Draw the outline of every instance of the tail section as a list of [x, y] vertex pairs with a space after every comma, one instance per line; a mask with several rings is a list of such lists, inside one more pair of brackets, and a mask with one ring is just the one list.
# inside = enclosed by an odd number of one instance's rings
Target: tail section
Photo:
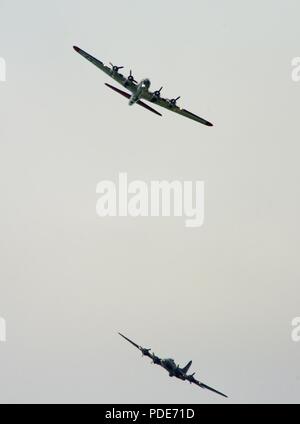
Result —
[[181, 369], [183, 373], [184, 371], [185, 375], [189, 370], [192, 364], [192, 361], [190, 361], [185, 367]]
[[[127, 93], [122, 90], [107, 83], [105, 83], [105, 85], [116, 92], [129, 99], [131, 98], [131, 94]], [[162, 114], [158, 112], [147, 104], [143, 102], [140, 100], [139, 100], [135, 103], [137, 104], [152, 112], [157, 115], [162, 116]]]

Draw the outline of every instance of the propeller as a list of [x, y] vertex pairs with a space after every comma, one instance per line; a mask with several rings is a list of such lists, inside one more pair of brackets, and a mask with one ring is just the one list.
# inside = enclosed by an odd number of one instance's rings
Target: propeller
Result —
[[134, 78], [132, 74], [132, 70], [130, 70], [130, 74], [127, 79], [128, 79], [128, 81], [132, 82], [137, 83], [137, 82]]
[[177, 96], [179, 97], [170, 100], [170, 102], [172, 106], [176, 106], [176, 102], [180, 99], [181, 96]]
[[113, 72], [118, 72], [119, 70], [124, 68], [124, 66], [119, 66], [113, 65], [110, 61], [110, 64], [112, 68]]
[[161, 94], [161, 90], [164, 88], [162, 87], [158, 90], [154, 91], [154, 93], [153, 93], [155, 97], [158, 97], [159, 98]]

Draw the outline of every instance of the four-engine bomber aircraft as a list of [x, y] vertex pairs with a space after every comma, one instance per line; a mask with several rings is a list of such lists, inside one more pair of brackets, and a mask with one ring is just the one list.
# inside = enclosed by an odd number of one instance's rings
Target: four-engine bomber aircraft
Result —
[[78, 47], [74, 46], [74, 50], [115, 80], [132, 93], [129, 93], [122, 90], [109, 84], [105, 83], [106, 86], [129, 99], [129, 105], [137, 104], [156, 114], [157, 115], [162, 116], [161, 114], [141, 100], [143, 99], [150, 102], [198, 122], [207, 126], [213, 126], [213, 124], [202, 118], [182, 108], [178, 107], [176, 103], [180, 97], [172, 99], [168, 99], [161, 97], [162, 86], [159, 90], [153, 92], [149, 91], [150, 85], [150, 79], [143, 79], [139, 84], [134, 78], [131, 70], [128, 77], [123, 76], [119, 71], [119, 70], [123, 69], [123, 66], [116, 66], [110, 63], [110, 67], [105, 65], [105, 64]]
[[192, 363], [191, 360], [185, 367], [181, 368], [177, 365], [173, 359], [162, 359], [158, 357], [153, 353], [150, 353], [151, 349], [148, 349], [141, 347], [125, 336], [119, 332], [119, 335], [129, 342], [135, 347], [141, 351], [142, 356], [146, 356], [152, 359], [152, 363], [160, 366], [164, 368], [168, 372], [170, 377], [175, 377], [181, 380], [186, 381], [192, 384], [193, 383], [202, 388], [207, 389], [222, 396], [227, 398], [226, 395], [214, 389], [199, 381], [194, 378], [195, 373], [189, 375], [187, 374]]

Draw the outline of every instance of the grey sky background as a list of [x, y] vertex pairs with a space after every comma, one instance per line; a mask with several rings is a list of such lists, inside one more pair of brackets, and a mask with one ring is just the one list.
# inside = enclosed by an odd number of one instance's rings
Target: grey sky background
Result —
[[[291, 59], [300, 55], [299, 1], [157, 1], [29, 1], [0, 0], [0, 55], [7, 61], [7, 83], [0, 83], [0, 165], [1, 221], [0, 315], [7, 319], [7, 344], [0, 344], [0, 402], [61, 402], [140, 403], [299, 402], [300, 385], [299, 344], [291, 342], [291, 319], [300, 314], [299, 225], [299, 106], [300, 84], [291, 81]], [[125, 218], [99, 219], [96, 214], [96, 184], [103, 179], [115, 180], [121, 171], [127, 172], [130, 179], [205, 180], [205, 225], [198, 229], [185, 229], [183, 218]], [[164, 111], [161, 119], [138, 107], [128, 108], [126, 100], [104, 87], [109, 78], [71, 50], [75, 43], [101, 60], [125, 66], [138, 78], [150, 77], [153, 89], [164, 85], [163, 94], [168, 97], [182, 96], [180, 104], [216, 124], [212, 129]], [[228, 401], [190, 385], [169, 378], [163, 370], [152, 365], [116, 334], [118, 330], [162, 356], [172, 357], [182, 365], [193, 358], [193, 369], [200, 380], [229, 394]]]

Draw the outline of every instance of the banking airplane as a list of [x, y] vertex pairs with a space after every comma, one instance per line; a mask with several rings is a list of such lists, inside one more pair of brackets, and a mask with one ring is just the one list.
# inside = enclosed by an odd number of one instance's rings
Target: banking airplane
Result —
[[131, 70], [128, 77], [123, 76], [119, 71], [125, 67], [121, 66], [116, 66], [110, 63], [110, 67], [105, 65], [105, 64], [78, 47], [74, 46], [74, 50], [115, 80], [130, 92], [130, 93], [124, 91], [107, 83], [105, 85], [116, 92], [129, 99], [129, 105], [137, 104], [158, 115], [161, 116], [163, 115], [142, 101], [142, 99], [150, 102], [198, 122], [207, 126], [213, 126], [213, 124], [198, 116], [184, 109], [177, 106], [177, 102], [180, 97], [169, 100], [161, 97], [162, 86], [159, 90], [153, 92], [149, 91], [150, 85], [150, 79], [143, 79], [139, 84], [134, 78]]
[[207, 389], [215, 393], [227, 398], [226, 395], [214, 389], [199, 381], [194, 378], [195, 373], [189, 375], [187, 374], [192, 364], [191, 360], [185, 367], [181, 368], [177, 365], [173, 359], [162, 359], [158, 357], [153, 353], [150, 353], [151, 349], [147, 349], [140, 346], [135, 343], [120, 333], [118, 334], [142, 352], [142, 356], [146, 356], [153, 360], [151, 362], [162, 367], [168, 372], [170, 377], [175, 377], [181, 380], [186, 381], [192, 384], [193, 383], [200, 387], [200, 388]]

